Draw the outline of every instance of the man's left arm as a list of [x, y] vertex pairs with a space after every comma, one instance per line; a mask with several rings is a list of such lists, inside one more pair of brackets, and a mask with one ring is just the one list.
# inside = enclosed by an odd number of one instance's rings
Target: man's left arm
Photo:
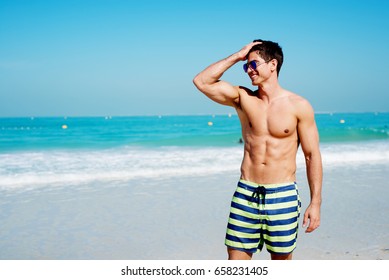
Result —
[[321, 155], [319, 145], [319, 136], [314, 116], [314, 112], [310, 104], [305, 100], [299, 105], [298, 122], [298, 130], [299, 138], [304, 155], [306, 164], [306, 169], [311, 199], [310, 203], [305, 212], [303, 222], [303, 227], [308, 226], [306, 230], [307, 233], [314, 231], [320, 224], [320, 211], [322, 199], [321, 193], [322, 191], [322, 180], [323, 176]]

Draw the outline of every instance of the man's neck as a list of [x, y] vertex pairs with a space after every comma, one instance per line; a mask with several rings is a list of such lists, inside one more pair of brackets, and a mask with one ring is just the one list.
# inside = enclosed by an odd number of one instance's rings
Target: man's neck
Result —
[[277, 98], [282, 95], [283, 90], [281, 86], [279, 85], [278, 81], [268, 81], [258, 86], [258, 95], [262, 100], [268, 102], [269, 104], [272, 100]]

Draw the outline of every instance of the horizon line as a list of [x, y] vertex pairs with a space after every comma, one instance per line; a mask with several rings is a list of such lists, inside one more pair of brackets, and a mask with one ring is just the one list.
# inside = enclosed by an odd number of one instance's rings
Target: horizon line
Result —
[[[37, 118], [92, 118], [105, 118], [107, 119], [121, 117], [160, 117], [183, 116], [223, 116], [225, 115], [230, 116], [237, 115], [236, 111], [231, 113], [196, 113], [188, 114], [178, 113], [156, 114], [130, 114], [126, 115], [122, 114], [112, 115], [108, 114], [108, 115], [93, 114], [89, 115], [42, 115], [32, 116], [34, 115], [26, 116], [28, 115], [22, 116], [0, 116], [1, 119], [10, 118], [28, 118], [32, 119]], [[368, 113], [375, 114], [384, 114], [389, 113], [389, 111], [317, 111], [314, 115], [333, 114], [370, 114]]]

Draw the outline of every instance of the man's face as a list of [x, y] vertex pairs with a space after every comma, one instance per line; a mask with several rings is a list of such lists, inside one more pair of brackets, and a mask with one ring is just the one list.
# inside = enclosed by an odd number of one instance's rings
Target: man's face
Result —
[[268, 78], [271, 73], [269, 68], [268, 61], [265, 61], [257, 52], [253, 51], [253, 52], [249, 53], [247, 61], [247, 73], [249, 76], [251, 80], [253, 85], [258, 85], [262, 82]]

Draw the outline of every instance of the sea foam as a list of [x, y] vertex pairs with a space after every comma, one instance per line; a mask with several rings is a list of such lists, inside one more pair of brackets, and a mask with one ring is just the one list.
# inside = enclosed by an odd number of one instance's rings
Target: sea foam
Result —
[[[210, 147], [204, 148], [171, 147], [147, 148], [126, 147], [98, 150], [65, 150], [5, 153], [0, 155], [0, 189], [16, 189], [23, 190], [44, 187], [66, 187], [70, 185], [76, 185], [110, 182], [126, 182], [139, 179], [166, 179], [184, 176], [214, 175], [234, 172], [238, 174], [243, 153], [243, 146], [215, 148]], [[370, 164], [389, 164], [389, 142], [385, 141], [342, 144], [324, 144], [321, 149], [324, 168], [337, 168], [346, 164], [355, 166]], [[304, 168], [304, 157], [300, 148], [297, 157], [297, 168]]]

